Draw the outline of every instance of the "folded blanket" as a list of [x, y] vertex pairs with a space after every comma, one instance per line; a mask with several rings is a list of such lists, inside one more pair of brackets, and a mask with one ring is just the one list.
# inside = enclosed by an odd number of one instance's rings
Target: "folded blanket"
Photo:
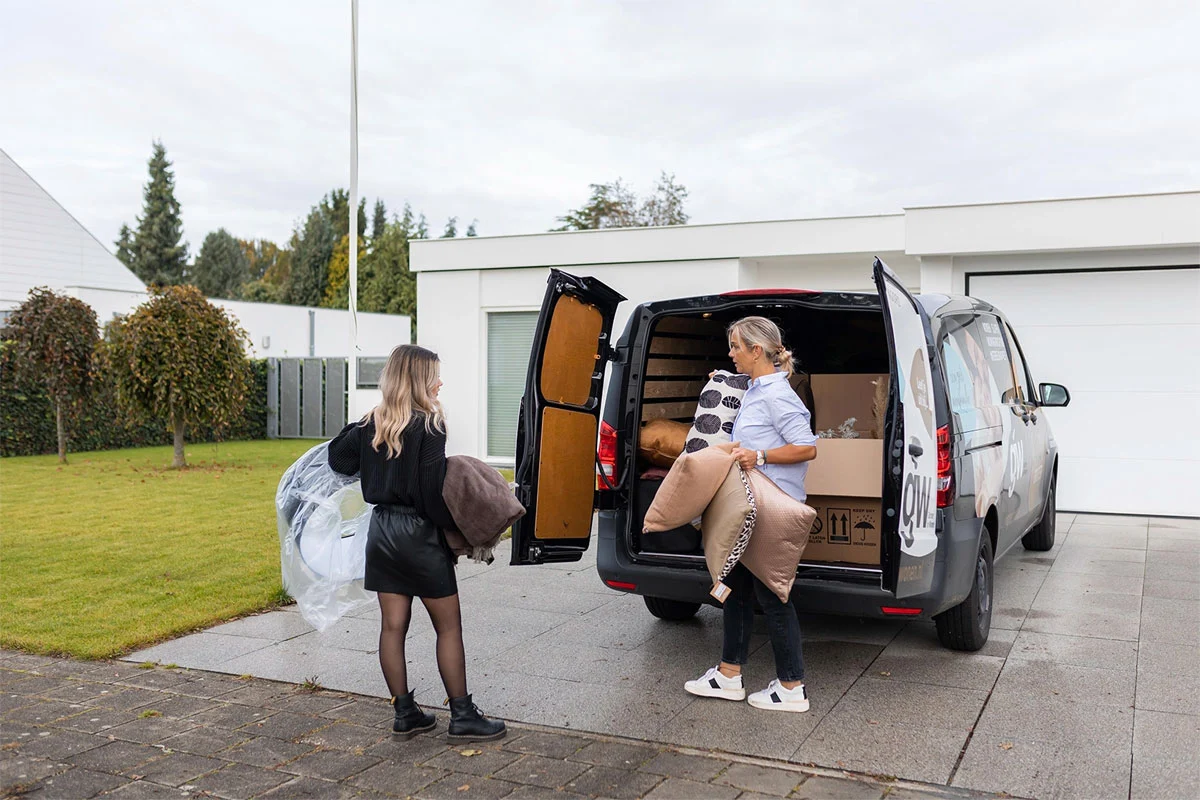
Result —
[[455, 554], [471, 557], [474, 561], [493, 562], [492, 551], [508, 528], [525, 514], [525, 509], [515, 497], [507, 482], [496, 469], [477, 459], [467, 456], [452, 456], [447, 459], [446, 475], [443, 490], [443, 498], [458, 528], [444, 530], [447, 543]]

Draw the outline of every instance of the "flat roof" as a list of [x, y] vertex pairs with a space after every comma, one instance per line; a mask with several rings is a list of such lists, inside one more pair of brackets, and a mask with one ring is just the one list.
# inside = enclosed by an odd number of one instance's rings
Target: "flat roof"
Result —
[[870, 215], [536, 233], [449, 239], [414, 240], [411, 244], [412, 271], [423, 272], [713, 260], [864, 253], [903, 253], [913, 256], [1027, 252], [1200, 245], [1200, 194], [1199, 190], [1173, 192], [909, 207], [902, 212]]

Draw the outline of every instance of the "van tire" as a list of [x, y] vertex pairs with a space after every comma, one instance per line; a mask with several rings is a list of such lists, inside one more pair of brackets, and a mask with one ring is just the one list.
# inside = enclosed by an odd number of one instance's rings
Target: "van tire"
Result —
[[1026, 550], [1043, 552], [1051, 550], [1055, 544], [1056, 524], [1056, 477], [1053, 477], [1050, 484], [1042, 518], [1036, 526], [1022, 537], [1022, 544]]
[[647, 608], [654, 617], [665, 620], [674, 621], [681, 621], [693, 618], [700, 608], [700, 604], [654, 597], [644, 596], [644, 601]]
[[937, 634], [942, 645], [952, 650], [973, 652], [982, 648], [986, 643], [989, 635], [993, 601], [993, 551], [989, 531], [985, 526], [981, 531], [975, 568], [975, 576], [970, 593], [962, 602], [934, 618]]

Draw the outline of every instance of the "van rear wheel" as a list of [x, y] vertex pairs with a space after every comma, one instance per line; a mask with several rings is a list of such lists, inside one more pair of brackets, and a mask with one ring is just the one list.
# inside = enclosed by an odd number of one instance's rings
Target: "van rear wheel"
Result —
[[989, 532], [985, 526], [981, 532], [976, 564], [975, 577], [972, 589], [964, 601], [934, 618], [937, 634], [942, 645], [952, 650], [965, 651], [978, 651], [986, 644], [990, 631], [993, 590], [993, 551]]
[[681, 621], [693, 618], [700, 608], [700, 604], [654, 597], [644, 596], [645, 605], [652, 615], [660, 619], [675, 621]]
[[1022, 543], [1025, 549], [1032, 551], [1049, 551], [1054, 547], [1056, 528], [1056, 478], [1052, 478], [1047, 497], [1042, 518], [1034, 528], [1023, 536]]

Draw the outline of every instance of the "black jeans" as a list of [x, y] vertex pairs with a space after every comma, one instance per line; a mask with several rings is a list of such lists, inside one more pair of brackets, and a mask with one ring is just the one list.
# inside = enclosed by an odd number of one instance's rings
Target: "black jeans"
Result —
[[724, 582], [732, 590], [723, 607], [724, 627], [722, 661], [731, 664], [744, 665], [748, 661], [754, 616], [755, 595], [765, 612], [769, 637], [774, 653], [777, 677], [781, 681], [801, 681], [804, 676], [801, 634], [795, 607], [790, 600], [785, 604], [744, 566], [738, 563]]

